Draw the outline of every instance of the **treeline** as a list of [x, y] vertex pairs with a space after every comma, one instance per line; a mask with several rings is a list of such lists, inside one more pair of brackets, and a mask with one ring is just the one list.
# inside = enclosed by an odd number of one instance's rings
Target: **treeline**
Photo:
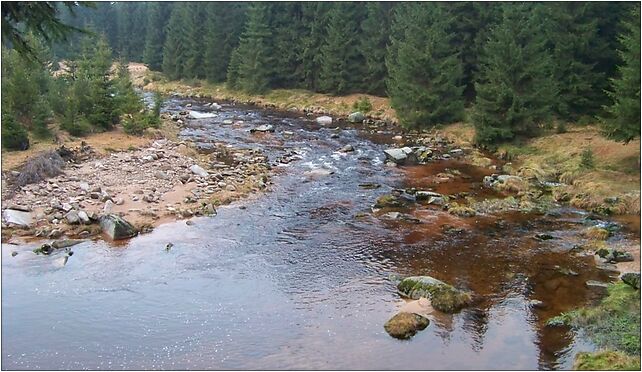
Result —
[[[488, 144], [536, 134], [544, 123], [601, 120], [608, 134], [618, 139], [629, 140], [640, 133], [640, 33], [640, 4], [618, 2], [509, 3], [466, 2], [448, 3], [326, 2], [189, 3], [141, 2], [121, 3], [98, 3], [96, 9], [83, 9], [77, 17], [68, 16], [67, 23], [104, 33], [111, 46], [124, 59], [147, 63], [153, 70], [162, 70], [170, 79], [202, 79], [254, 93], [276, 88], [300, 88], [339, 95], [357, 92], [389, 96], [403, 125], [416, 128], [468, 119], [476, 125], [478, 142]], [[61, 58], [72, 52], [80, 43], [71, 41], [54, 50]]]
[[30, 145], [29, 134], [41, 139], [51, 137], [51, 125], [55, 122], [62, 129], [75, 136], [80, 136], [93, 132], [109, 130], [117, 124], [121, 124], [127, 133], [140, 134], [145, 128], [159, 125], [160, 101], [152, 108], [147, 109], [134, 89], [125, 63], [114, 64], [111, 50], [106, 39], [85, 35], [78, 52], [61, 66], [55, 63], [50, 49], [40, 38], [31, 33], [26, 36], [25, 44], [34, 55], [27, 56], [14, 49], [2, 48], [2, 144], [4, 148], [14, 150], [26, 150]]

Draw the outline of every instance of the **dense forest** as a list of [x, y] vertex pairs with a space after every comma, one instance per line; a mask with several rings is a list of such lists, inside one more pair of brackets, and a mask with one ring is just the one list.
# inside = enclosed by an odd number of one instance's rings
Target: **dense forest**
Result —
[[[626, 142], [640, 134], [640, 4], [619, 2], [511, 3], [464, 2], [442, 3], [334, 2], [197, 2], [115, 2], [61, 11], [61, 19], [67, 24], [101, 35], [117, 57], [124, 61], [142, 62], [172, 79], [202, 79], [252, 93], [262, 93], [274, 88], [298, 88], [337, 95], [359, 92], [389, 97], [401, 123], [408, 128], [421, 128], [464, 120], [474, 123], [479, 144], [491, 144], [537, 134], [542, 125], [558, 127], [563, 132], [565, 122], [602, 122], [607, 135]], [[74, 59], [86, 49], [87, 33], [77, 33], [69, 40], [55, 45], [51, 51], [55, 59]]]

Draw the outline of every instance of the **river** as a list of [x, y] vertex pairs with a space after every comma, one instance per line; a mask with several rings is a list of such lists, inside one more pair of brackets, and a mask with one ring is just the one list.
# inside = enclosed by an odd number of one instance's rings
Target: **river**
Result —
[[[554, 215], [542, 216], [513, 213], [460, 219], [432, 206], [416, 206], [407, 212], [422, 220], [420, 224], [386, 220], [370, 214], [358, 219], [355, 215], [369, 211], [376, 198], [396, 188], [425, 186], [429, 176], [449, 168], [464, 174], [459, 182], [440, 184], [437, 191], [484, 193], [479, 182], [488, 171], [453, 160], [400, 169], [384, 166], [383, 150], [392, 144], [392, 128], [376, 134], [364, 126], [337, 125], [321, 126], [311, 119], [244, 106], [224, 105], [218, 117], [191, 121], [181, 132], [182, 138], [203, 144], [219, 142], [260, 149], [274, 162], [285, 153], [297, 153], [301, 159], [276, 167], [270, 191], [218, 209], [218, 216], [193, 219], [193, 226], [181, 221], [165, 224], [122, 245], [93, 240], [75, 246], [67, 264], [61, 266], [62, 252], [45, 257], [29, 253], [38, 243], [2, 247], [2, 367], [8, 369], [569, 369], [576, 352], [593, 349], [593, 345], [567, 330], [544, 327], [547, 318], [596, 299], [599, 295], [584, 285], [587, 280], [609, 280], [605, 272], [595, 269], [592, 256], [571, 255], [573, 238], [586, 224], [584, 212], [562, 207]], [[482, 296], [482, 301], [456, 314], [434, 316], [428, 328], [405, 342], [390, 337], [382, 327], [403, 303], [389, 275], [431, 275]], [[190, 102], [195, 110], [208, 111], [201, 101], [172, 98], [164, 109], [174, 113]], [[266, 122], [274, 125], [277, 133], [251, 134], [247, 129]], [[538, 241], [532, 235], [547, 232], [562, 239]], [[577, 271], [576, 277], [560, 274], [555, 265]], [[354, 153], [337, 153], [346, 144], [354, 145]], [[362, 183], [380, 184], [380, 189], [363, 189]], [[543, 301], [544, 307], [530, 307], [533, 299]], [[236, 125], [223, 125], [223, 120], [244, 121]], [[322, 167], [333, 174], [309, 173]], [[175, 244], [169, 252], [164, 249], [168, 242]], [[448, 231], [443, 224], [462, 228]]]

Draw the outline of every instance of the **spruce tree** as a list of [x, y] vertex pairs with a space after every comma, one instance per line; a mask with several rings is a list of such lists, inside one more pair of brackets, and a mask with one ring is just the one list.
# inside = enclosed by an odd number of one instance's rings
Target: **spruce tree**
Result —
[[165, 4], [158, 2], [151, 2], [148, 7], [147, 24], [145, 47], [143, 54], [143, 62], [147, 64], [150, 69], [157, 71], [161, 69], [163, 60], [163, 52], [164, 32], [165, 20], [163, 12], [163, 8]]
[[451, 49], [451, 36], [446, 31], [449, 26], [440, 6], [433, 3], [409, 3], [398, 6], [395, 13], [391, 43], [387, 60], [389, 75], [387, 84], [392, 106], [395, 110], [402, 125], [414, 128], [431, 126], [442, 123], [450, 123], [462, 119], [464, 106], [462, 78], [462, 65], [457, 54]]
[[476, 87], [477, 94], [472, 117], [476, 130], [476, 142], [490, 146], [497, 142], [509, 140], [517, 136], [529, 136], [535, 134], [540, 123], [550, 117], [558, 93], [553, 77], [553, 67], [551, 57], [546, 48], [546, 41], [536, 9], [539, 4], [530, 3], [526, 4], [504, 4], [502, 22], [493, 29], [481, 55], [480, 77]]
[[302, 35], [304, 35], [306, 27], [303, 21], [302, 3], [298, 2], [279, 2], [271, 4], [270, 29], [273, 30], [274, 66], [272, 80], [272, 87], [277, 88], [284, 88], [301, 87], [305, 75], [301, 61], [304, 47], [300, 40]]
[[213, 82], [221, 82], [225, 81], [228, 67], [229, 66], [232, 53], [238, 45], [245, 21], [246, 3], [232, 2], [218, 2], [214, 3], [208, 3], [207, 10], [207, 18], [204, 44], [205, 48], [204, 53], [204, 65], [205, 75], [208, 81]]
[[322, 91], [340, 95], [357, 90], [363, 76], [365, 60], [358, 47], [359, 26], [363, 17], [361, 13], [362, 5], [357, 3], [341, 2], [334, 3], [328, 15], [327, 35], [325, 43], [321, 48], [321, 56], [320, 87]]
[[188, 20], [185, 26], [187, 30], [187, 38], [183, 40], [183, 45], [185, 49], [185, 61], [183, 73], [184, 77], [191, 78], [205, 78], [204, 61], [204, 54], [203, 41], [205, 30], [205, 9], [206, 3], [202, 2], [193, 2], [184, 4], [188, 7]]
[[188, 30], [186, 25], [189, 21], [189, 3], [179, 3], [173, 6], [166, 32], [166, 38], [163, 50], [163, 61], [162, 68], [164, 73], [171, 79], [179, 79], [185, 77], [185, 61], [187, 56], [186, 41], [189, 36]]
[[599, 37], [598, 20], [589, 13], [592, 5], [588, 3], [569, 3], [551, 3], [543, 6], [547, 38], [551, 47], [554, 64], [554, 79], [558, 82], [559, 90], [559, 96], [556, 105], [556, 112], [562, 119], [575, 121], [582, 115], [594, 115], [604, 103], [605, 96], [604, 92], [607, 80], [603, 73], [596, 70], [598, 57], [606, 52], [608, 45]]
[[230, 81], [230, 85], [236, 88], [252, 93], [263, 93], [269, 89], [272, 75], [273, 51], [271, 43], [271, 32], [268, 27], [269, 5], [265, 3], [253, 3], [249, 8], [246, 26], [239, 45], [232, 56], [232, 60], [229, 67], [233, 81]]
[[303, 72], [303, 87], [313, 91], [320, 91], [320, 82], [321, 62], [322, 58], [321, 51], [326, 35], [326, 28], [328, 13], [331, 7], [332, 3], [328, 2], [304, 2], [302, 5], [302, 16], [303, 22], [306, 26], [304, 35], [300, 38], [303, 46], [301, 53], [301, 65]]
[[379, 95], [384, 95], [386, 90], [385, 83], [385, 79], [387, 76], [387, 71], [385, 63], [386, 49], [389, 41], [391, 17], [392, 13], [392, 3], [378, 2], [368, 2], [366, 5], [366, 17], [361, 24], [360, 51], [365, 60], [365, 69], [363, 77], [363, 91], [369, 93]]
[[640, 104], [641, 62], [640, 52], [641, 48], [640, 37], [640, 8], [636, 7], [633, 11], [632, 19], [624, 24], [625, 32], [620, 36], [621, 45], [619, 53], [623, 62], [618, 68], [618, 76], [612, 80], [612, 91], [608, 92], [614, 103], [610, 107], [605, 107], [606, 115], [601, 120], [606, 135], [617, 140], [627, 142], [640, 135], [641, 122], [640, 118], [641, 108]]

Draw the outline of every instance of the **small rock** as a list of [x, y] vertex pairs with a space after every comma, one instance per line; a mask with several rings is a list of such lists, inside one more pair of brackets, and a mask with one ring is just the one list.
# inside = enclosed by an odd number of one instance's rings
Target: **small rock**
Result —
[[106, 201], [104, 206], [103, 209], [103, 213], [106, 214], [110, 214], [112, 211], [114, 203], [110, 200]]
[[209, 175], [207, 171], [201, 167], [195, 164], [190, 167], [190, 171], [195, 174], [201, 177], [208, 177], [208, 175]]
[[165, 180], [169, 180], [172, 178], [166, 172], [160, 171], [156, 171], [154, 174], [155, 177], [161, 179]]
[[349, 144], [338, 150], [338, 152], [342, 152], [344, 153], [349, 152], [353, 152], [354, 150], [353, 146]]
[[250, 129], [251, 134], [252, 133], [257, 132], [273, 132], [275, 131], [273, 126], [269, 124], [264, 124], [266, 125], [261, 125], [257, 127]]
[[348, 121], [352, 123], [358, 123], [363, 122], [364, 118], [365, 120], [365, 116], [363, 113], [359, 112], [353, 112], [355, 113], [351, 113], [348, 117]]
[[333, 119], [331, 117], [327, 116], [321, 116], [315, 119], [318, 124], [324, 125], [327, 125], [332, 124]]
[[63, 240], [57, 240], [51, 243], [51, 246], [56, 249], [60, 249], [70, 247], [79, 244], [83, 242], [83, 240], [65, 239]]
[[30, 226], [33, 222], [33, 218], [32, 213], [13, 209], [5, 209], [3, 212], [3, 217], [6, 223], [18, 225], [23, 226]]
[[64, 216], [69, 224], [76, 224], [80, 223], [80, 218], [78, 212], [74, 210], [71, 210]]
[[12, 251], [11, 254], [12, 257], [14, 257], [18, 255], [18, 252], [14, 251]]
[[90, 219], [87, 213], [86, 212], [81, 210], [81, 211], [78, 212], [78, 218], [80, 222], [84, 224], [88, 224], [90, 223]]
[[534, 236], [535, 239], [543, 241], [549, 240], [556, 239], [555, 237], [549, 234], [543, 233], [539, 233]]
[[589, 280], [584, 284], [588, 287], [605, 288], [609, 287], [608, 286], [608, 283], [593, 280]]
[[130, 238], [137, 235], [137, 231], [129, 222], [122, 218], [118, 216], [113, 214], [103, 216], [100, 220], [100, 226], [104, 233], [109, 236], [113, 240], [117, 240]]
[[404, 312], [395, 315], [385, 323], [384, 328], [389, 335], [395, 338], [402, 339], [407, 339], [412, 337], [419, 331], [425, 329], [429, 324], [429, 320], [422, 316], [415, 314]]

